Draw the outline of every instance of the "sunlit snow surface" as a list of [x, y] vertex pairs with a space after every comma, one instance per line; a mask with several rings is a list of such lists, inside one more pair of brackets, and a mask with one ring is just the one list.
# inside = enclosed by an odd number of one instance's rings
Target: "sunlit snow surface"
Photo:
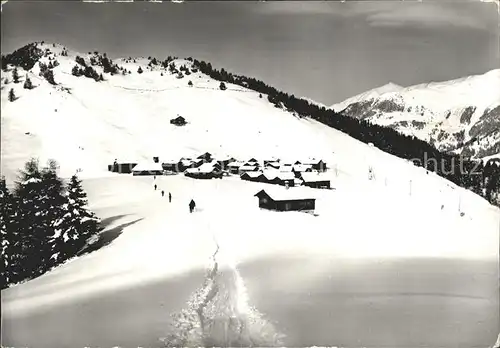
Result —
[[[127, 76], [110, 76], [102, 83], [71, 76], [74, 56], [57, 58], [61, 64], [55, 68], [55, 80], [70, 88], [71, 94], [48, 85], [35, 74], [29, 76], [38, 87], [28, 92], [12, 82], [2, 90], [2, 172], [10, 181], [30, 156], [58, 159], [62, 176], [69, 176], [80, 168], [91, 207], [107, 224], [105, 233], [120, 235], [104, 248], [73, 260], [32, 281], [1, 292], [5, 345], [47, 347], [152, 345], [169, 332], [170, 316], [186, 308], [195, 291], [203, 286], [205, 269], [219, 243], [217, 261], [225, 272], [218, 281], [229, 286], [234, 310], [241, 314], [253, 307], [273, 334], [284, 335], [284, 344], [291, 346], [330, 345], [361, 346], [477, 346], [492, 343], [498, 335], [498, 278], [499, 212], [481, 198], [413, 165], [311, 120], [300, 119], [273, 106], [256, 93], [230, 84], [227, 91], [218, 91], [218, 82], [198, 73], [180, 80], [167, 73], [146, 70], [147, 59], [124, 65], [134, 73]], [[293, 212], [281, 213], [259, 210], [254, 194], [268, 185], [245, 182], [234, 176], [204, 181], [187, 178], [182, 175], [157, 177], [158, 191], [153, 191], [153, 177], [110, 174], [106, 167], [116, 158], [123, 162], [196, 156], [206, 151], [239, 159], [278, 157], [288, 162], [311, 156], [327, 161], [333, 190], [304, 189], [317, 199], [315, 214]], [[188, 120], [186, 127], [175, 127], [168, 122], [179, 114]], [[7, 92], [12, 87], [20, 98], [13, 103], [7, 102]], [[198, 210], [190, 215], [187, 203], [194, 198]], [[160, 195], [160, 190], [173, 193], [172, 203]], [[374, 180], [368, 180], [368, 167], [373, 167]], [[145, 71], [141, 76], [135, 73], [139, 64]], [[187, 80], [193, 80], [194, 87], [187, 87]]]

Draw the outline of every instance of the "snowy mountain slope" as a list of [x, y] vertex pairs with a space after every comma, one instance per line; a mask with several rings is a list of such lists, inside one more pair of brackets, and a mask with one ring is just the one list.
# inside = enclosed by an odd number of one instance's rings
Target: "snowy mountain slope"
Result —
[[391, 84], [364, 93], [338, 104], [332, 105], [332, 108], [352, 117], [363, 119], [381, 125], [389, 126], [407, 135], [411, 135], [434, 144], [440, 150], [458, 153], [467, 157], [482, 158], [500, 153], [500, 89], [500, 69], [496, 69], [481, 75], [472, 76], [445, 82], [435, 82], [417, 85], [405, 88]]
[[[373, 157], [374, 150], [342, 133], [309, 119], [301, 119], [275, 107], [257, 93], [239, 86], [229, 85], [226, 91], [219, 90], [219, 82], [197, 72], [181, 79], [157, 66], [147, 70], [149, 59], [117, 60], [117, 64], [132, 72], [126, 76], [105, 74], [105, 81], [95, 83], [93, 79], [71, 75], [77, 53], [69, 52], [67, 57], [61, 56], [62, 46], [40, 45], [44, 49], [55, 51], [59, 65], [53, 69], [57, 86], [51, 85], [38, 75], [38, 63], [27, 74], [37, 87], [32, 90], [22, 89], [25, 73], [20, 69], [21, 82], [15, 85], [12, 81], [11, 71], [3, 75], [11, 80], [7, 85], [2, 85], [2, 172], [9, 178], [15, 178], [15, 173], [31, 155], [39, 157], [42, 162], [51, 157], [59, 161], [63, 175], [68, 176], [80, 168], [83, 176], [105, 175], [109, 164], [116, 158], [120, 161], [139, 161], [158, 156], [162, 159], [196, 156], [207, 151], [215, 155], [229, 155], [242, 160], [255, 157], [261, 160], [271, 157], [293, 160], [311, 156], [324, 159], [328, 163], [342, 163], [344, 170], [352, 167], [352, 173], [359, 173], [358, 166], [365, 172], [368, 165], [377, 166]], [[395, 166], [380, 165], [380, 170], [423, 170], [409, 167], [405, 161], [376, 151]], [[181, 127], [170, 124], [170, 120], [178, 115], [184, 116], [189, 124]], [[18, 98], [15, 102], [8, 102], [8, 92], [12, 88]], [[176, 66], [191, 65], [187, 60], [176, 60]], [[90, 55], [80, 54], [88, 64]], [[141, 74], [137, 73], [139, 66], [145, 71]], [[102, 72], [102, 68], [95, 66], [96, 70]], [[46, 63], [50, 57], [43, 57]], [[190, 79], [192, 87], [187, 86]]]
[[[43, 46], [55, 52], [60, 65], [54, 68], [55, 81], [62, 85], [53, 86], [38, 76], [37, 65], [27, 74], [38, 88], [26, 90], [10, 81], [2, 90], [2, 171], [11, 181], [30, 155], [59, 160], [62, 175], [68, 176], [80, 168], [91, 207], [102, 219], [112, 219], [105, 232], [122, 233], [108, 246], [63, 265], [36, 279], [1, 292], [5, 344], [13, 346], [62, 347], [87, 346], [154, 346], [168, 329], [168, 314], [179, 310], [203, 278], [197, 272], [214, 253], [216, 239], [221, 248], [218, 260], [228, 268], [241, 269], [242, 284], [253, 284], [247, 294], [236, 292], [234, 302], [254, 305], [276, 323], [276, 331], [290, 333], [287, 346], [336, 345], [355, 346], [471, 346], [490, 341], [498, 334], [497, 292], [498, 276], [498, 210], [478, 196], [420, 168], [309, 119], [301, 119], [275, 107], [256, 92], [228, 84], [226, 91], [219, 90], [219, 82], [197, 72], [180, 79], [157, 67], [147, 70], [148, 58], [115, 61], [133, 73], [124, 76], [105, 74], [102, 82], [71, 75], [76, 53], [60, 57], [61, 47]], [[195, 180], [182, 175], [156, 177], [159, 188], [173, 193], [171, 204], [152, 189], [153, 178], [107, 173], [107, 166], [116, 158], [123, 161], [198, 155], [206, 151], [242, 159], [275, 157], [292, 161], [309, 155], [324, 159], [330, 167], [327, 173], [335, 190], [302, 189], [317, 199], [316, 216], [297, 212], [277, 213], [258, 209], [254, 194], [268, 185], [243, 181], [234, 176], [220, 180]], [[189, 122], [181, 128], [168, 122], [179, 114]], [[318, 320], [320, 310], [329, 312], [320, 320], [328, 325], [305, 326]], [[199, 210], [189, 215], [187, 204], [193, 197]], [[8, 102], [9, 89], [14, 88], [18, 100]], [[284, 267], [275, 266], [285, 258], [293, 259]], [[411, 259], [417, 266], [397, 262]], [[280, 294], [266, 302], [266, 294]], [[175, 60], [177, 67], [190, 61]], [[370, 166], [375, 177], [367, 180]], [[268, 272], [274, 279], [262, 281]], [[462, 329], [469, 324], [475, 332]], [[259, 260], [264, 266], [251, 266]], [[309, 338], [294, 337], [294, 332]], [[64, 332], [55, 336], [46, 332]]]

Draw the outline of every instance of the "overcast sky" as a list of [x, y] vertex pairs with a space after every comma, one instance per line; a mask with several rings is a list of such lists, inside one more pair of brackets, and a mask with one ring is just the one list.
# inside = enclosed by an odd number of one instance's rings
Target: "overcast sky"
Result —
[[496, 4], [476, 1], [448, 2], [441, 1], [409, 2], [394, 1], [320, 2], [232, 2], [228, 1], [214, 2], [154, 3], [143, 2], [127, 3], [85, 3], [73, 1], [40, 1], [12, 0], [2, 6], [2, 53], [7, 53], [29, 42], [38, 41], [57, 42], [77, 51], [99, 50], [113, 57], [138, 56], [154, 56], [161, 58], [172, 55], [208, 60], [216, 67], [257, 78], [287, 92], [314, 99], [329, 105], [366, 90], [392, 82], [405, 86], [425, 82], [446, 80], [485, 72], [499, 67], [499, 14]]

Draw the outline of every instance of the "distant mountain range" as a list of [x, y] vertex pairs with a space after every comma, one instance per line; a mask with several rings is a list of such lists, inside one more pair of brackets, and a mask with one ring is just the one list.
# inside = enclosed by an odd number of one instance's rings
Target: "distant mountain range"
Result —
[[354, 118], [366, 120], [375, 124], [392, 127], [404, 134], [413, 136], [430, 143], [440, 150], [457, 154], [476, 159], [483, 159], [500, 156], [500, 68], [481, 75], [476, 75], [444, 82], [435, 82], [408, 87], [404, 87], [391, 83], [368, 91], [331, 106], [336, 111]]

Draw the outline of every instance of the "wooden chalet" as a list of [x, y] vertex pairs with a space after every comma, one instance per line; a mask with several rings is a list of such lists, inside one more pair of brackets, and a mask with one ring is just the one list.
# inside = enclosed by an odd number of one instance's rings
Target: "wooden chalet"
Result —
[[305, 173], [301, 173], [301, 178], [303, 181], [303, 185], [308, 187], [315, 188], [319, 188], [330, 189], [331, 187], [331, 183], [330, 179], [318, 173], [314, 173], [304, 172]]
[[327, 165], [323, 160], [319, 159], [311, 159], [307, 161], [305, 161], [307, 162], [302, 164], [306, 164], [311, 165], [312, 168], [317, 171], [321, 172], [325, 172], [327, 169]]
[[212, 162], [210, 163], [205, 163], [200, 166], [196, 168], [189, 168], [184, 172], [185, 176], [198, 179], [203, 179], [222, 178], [222, 173], [220, 165], [216, 162]]
[[150, 162], [142, 162], [133, 167], [132, 172], [133, 175], [135, 176], [142, 175], [140, 176], [151, 175], [163, 175], [163, 168], [161, 164], [160, 163]]
[[278, 162], [274, 162], [270, 161], [268, 162], [264, 162], [265, 169], [266, 168], [279, 169], [280, 167], [280, 163]]
[[282, 183], [279, 177], [279, 172], [278, 172], [274, 170], [267, 170], [260, 174], [259, 178], [258, 176], [258, 181], [263, 183], [272, 184], [278, 185]]
[[208, 152], [206, 152], [202, 154], [197, 157], [198, 160], [202, 160], [207, 162], [212, 161], [212, 155]]
[[291, 187], [295, 186], [295, 176], [293, 172], [282, 172], [280, 171], [277, 175], [277, 182], [279, 185]]
[[257, 182], [262, 174], [261, 172], [251, 171], [247, 172], [245, 172], [240, 175], [240, 177], [242, 180], [249, 181]]
[[313, 170], [312, 166], [310, 165], [300, 164], [296, 164], [292, 166], [292, 172], [294, 173], [295, 177], [299, 178], [301, 174], [301, 173], [308, 172], [312, 172]]
[[117, 173], [128, 174], [132, 173], [132, 169], [138, 164], [136, 163], [119, 163], [115, 161], [112, 165], [108, 165], [108, 171], [114, 172]]
[[222, 156], [217, 158], [217, 162], [221, 165], [222, 169], [227, 170], [229, 164], [235, 161], [236, 160], [232, 157], [226, 156]]
[[246, 163], [246, 164], [243, 165], [239, 167], [239, 172], [254, 172], [259, 170], [259, 167], [256, 165], [254, 165]]
[[179, 165], [180, 161], [171, 159], [170, 160], [166, 160], [162, 162], [162, 168], [167, 171], [174, 172], [179, 172]]
[[240, 168], [242, 165], [243, 164], [237, 161], [233, 161], [229, 163], [228, 162], [227, 169], [228, 171], [233, 174], [237, 174], [240, 172]]
[[314, 211], [315, 207], [315, 198], [312, 197], [299, 189], [283, 189], [277, 190], [270, 187], [262, 190], [255, 194], [258, 199], [259, 208], [280, 211]]

